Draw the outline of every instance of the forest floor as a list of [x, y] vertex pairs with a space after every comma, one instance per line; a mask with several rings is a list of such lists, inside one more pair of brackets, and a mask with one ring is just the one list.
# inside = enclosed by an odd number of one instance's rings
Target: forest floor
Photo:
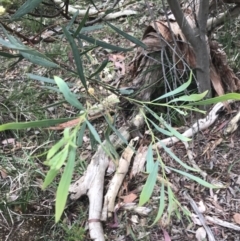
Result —
[[[202, 227], [204, 221], [209, 226], [216, 241], [240, 241], [240, 130], [228, 136], [223, 135], [224, 128], [231, 119], [239, 110], [239, 102], [231, 104], [232, 112], [222, 111], [217, 120], [211, 127], [195, 135], [192, 139], [190, 146], [195, 161], [199, 168], [207, 173], [207, 181], [223, 187], [219, 189], [208, 189], [182, 175], [178, 175], [170, 171], [166, 174], [169, 182], [172, 184], [175, 196], [179, 205], [169, 205], [173, 210], [165, 210], [161, 219], [155, 225], [151, 226], [157, 216], [161, 183], [155, 186], [151, 199], [144, 207], [148, 210], [147, 214], [133, 210], [122, 209], [116, 210], [114, 218], [108, 220], [104, 225], [104, 229], [106, 240], [117, 241], [141, 240], [146, 241], [166, 241], [209, 240], [205, 238], [196, 238], [204, 234]], [[43, 181], [48, 169], [43, 163], [47, 151], [62, 134], [58, 131], [37, 128], [21, 131], [12, 130], [0, 132], [0, 186], [1, 190], [0, 205], [0, 240], [7, 241], [73, 240], [90, 240], [87, 227], [88, 215], [88, 200], [86, 196], [76, 201], [68, 201], [62, 219], [58, 224], [54, 224], [55, 195], [59, 177], [43, 192], [41, 188]], [[19, 121], [39, 120], [45, 118], [72, 117], [77, 113], [66, 104], [53, 106], [61, 100], [57, 93], [44, 88], [39, 82], [30, 80], [26, 77], [26, 73], [33, 73], [52, 77], [56, 74], [61, 74], [61, 78], [68, 79], [69, 76], [32, 65], [25, 60], [10, 69], [9, 65], [12, 61], [1, 58], [0, 109], [0, 124]], [[145, 29], [153, 17], [160, 15], [160, 8], [154, 0], [149, 6], [155, 15], [146, 14], [147, 6], [142, 3], [136, 4], [136, 10], [142, 13], [136, 16], [122, 17], [111, 22], [124, 31], [140, 39]], [[146, 173], [141, 173], [132, 179], [128, 173], [119, 192], [116, 205], [122, 203], [138, 202], [141, 190], [146, 180]], [[84, 145], [78, 152], [73, 180], [77, 180], [84, 172], [95, 151], [91, 148], [89, 135], [84, 138]], [[226, 31], [227, 27], [219, 30], [218, 39], [223, 45], [228, 55], [233, 68], [237, 70], [236, 50], [232, 48], [238, 36]], [[112, 32], [104, 32], [100, 30], [93, 32], [93, 36], [114, 45], [129, 46], [129, 42], [125, 39]], [[184, 144], [179, 142], [171, 146], [171, 151], [184, 162], [190, 165]], [[192, 125], [197, 116], [192, 115], [184, 122], [180, 121], [175, 126], [181, 134]], [[163, 162], [176, 169], [183, 168], [162, 150], [161, 157]], [[100, 118], [95, 120], [94, 124], [100, 135], [104, 138], [105, 121]], [[93, 59], [97, 62], [109, 54], [99, 49], [93, 53]], [[53, 53], [61, 50], [65, 55], [70, 49], [63, 47], [62, 43], [51, 47]], [[150, 142], [150, 138], [143, 129], [144, 134], [139, 146]], [[79, 92], [78, 85], [76, 78], [69, 78], [74, 85], [72, 91]], [[110, 175], [105, 178], [105, 193], [112, 175]], [[94, 69], [96, 65], [87, 63], [85, 68]], [[223, 221], [217, 224], [211, 219]], [[233, 224], [239, 227], [238, 231], [233, 228]], [[195, 203], [198, 208], [198, 213], [194, 207]], [[181, 210], [188, 210], [188, 215]]]

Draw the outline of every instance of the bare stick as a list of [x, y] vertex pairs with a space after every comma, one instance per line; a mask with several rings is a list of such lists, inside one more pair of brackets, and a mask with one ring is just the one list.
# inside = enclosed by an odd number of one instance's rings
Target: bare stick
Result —
[[134, 141], [140, 139], [137, 137], [133, 139], [132, 139], [129, 144], [127, 148], [124, 151], [119, 161], [119, 165], [116, 172], [111, 181], [108, 190], [107, 194], [105, 196], [104, 200], [104, 204], [102, 214], [102, 220], [107, 220], [107, 217], [111, 215], [114, 210], [116, 197], [124, 179], [128, 171], [131, 160], [134, 153]]
[[[204, 130], [210, 126], [215, 122], [218, 117], [219, 114], [218, 111], [225, 107], [223, 103], [217, 103], [209, 113], [207, 117], [203, 119], [199, 119], [196, 123], [194, 123], [192, 127], [185, 131], [182, 135], [185, 137], [191, 137], [198, 132]], [[172, 145], [179, 141], [179, 139], [175, 137], [171, 137], [163, 140], [161, 142], [162, 143], [167, 146]], [[159, 141], [153, 146], [153, 148], [157, 148], [161, 149], [162, 147]]]
[[[87, 195], [89, 199], [89, 224], [90, 236], [92, 240], [99, 241], [103, 241], [105, 240], [102, 226], [101, 221], [101, 217], [103, 197], [104, 178], [106, 169], [107, 169], [109, 162], [109, 158], [104, 149], [104, 145], [106, 145], [106, 141], [100, 146], [99, 146], [97, 151], [93, 157], [88, 167], [86, 172], [80, 179], [70, 186], [69, 191], [71, 193], [70, 198], [75, 200], [79, 198], [83, 195]], [[114, 146], [117, 148], [124, 144], [122, 140], [115, 134], [114, 134], [109, 137]], [[127, 127], [123, 127], [118, 130], [127, 141], [130, 136]]]

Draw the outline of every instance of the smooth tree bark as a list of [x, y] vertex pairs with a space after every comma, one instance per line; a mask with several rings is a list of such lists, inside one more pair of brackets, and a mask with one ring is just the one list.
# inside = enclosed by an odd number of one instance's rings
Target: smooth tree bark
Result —
[[192, 3], [194, 13], [195, 21], [195, 26], [191, 26], [186, 18], [182, 9], [180, 6], [179, 1], [173, 0], [168, 0], [169, 7], [174, 15], [178, 24], [181, 29], [187, 40], [191, 45], [195, 53], [197, 66], [196, 69], [197, 82], [199, 91], [201, 93], [207, 90], [208, 92], [207, 96], [208, 98], [212, 97], [211, 85], [210, 78], [210, 65], [209, 54], [208, 41], [206, 36], [207, 30], [206, 26], [207, 26], [208, 13], [209, 9], [209, 0], [203, 0], [205, 1], [197, 0], [193, 0]]

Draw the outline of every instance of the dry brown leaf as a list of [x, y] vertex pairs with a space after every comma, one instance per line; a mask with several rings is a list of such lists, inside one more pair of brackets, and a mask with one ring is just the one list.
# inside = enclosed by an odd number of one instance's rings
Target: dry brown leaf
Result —
[[235, 213], [233, 216], [233, 218], [235, 222], [235, 223], [240, 224], [240, 214], [239, 213]]
[[135, 195], [137, 194], [131, 193], [125, 196], [121, 196], [121, 198], [122, 198], [124, 203], [131, 203], [139, 196]]
[[7, 178], [8, 174], [7, 176], [7, 171], [3, 168], [1, 168], [0, 171], [1, 176], [3, 179]]

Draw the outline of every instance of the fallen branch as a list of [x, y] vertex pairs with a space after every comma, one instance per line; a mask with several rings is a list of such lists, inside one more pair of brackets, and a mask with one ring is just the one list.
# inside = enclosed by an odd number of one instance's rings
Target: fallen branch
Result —
[[[99, 146], [97, 151], [93, 157], [84, 175], [80, 179], [70, 186], [69, 190], [71, 199], [75, 200], [79, 198], [83, 195], [87, 195], [89, 199], [89, 226], [90, 236], [92, 240], [99, 241], [103, 241], [105, 240], [102, 226], [101, 221], [101, 217], [103, 197], [104, 180], [105, 172], [108, 166], [109, 162], [109, 158], [104, 149], [106, 145], [106, 141], [101, 145]], [[110, 136], [110, 140], [115, 147], [118, 148], [125, 143], [115, 134]], [[123, 127], [118, 130], [127, 141], [130, 137], [127, 127]]]
[[115, 200], [117, 196], [118, 192], [127, 173], [129, 168], [132, 157], [134, 154], [134, 150], [133, 145], [134, 147], [134, 141], [140, 140], [137, 136], [136, 138], [131, 140], [128, 146], [124, 151], [119, 161], [119, 165], [116, 172], [111, 181], [107, 192], [104, 199], [104, 204], [102, 212], [102, 220], [107, 220], [108, 216], [109, 216], [114, 212], [115, 206]]
[[[219, 113], [220, 110], [224, 108], [225, 108], [226, 104], [222, 103], [217, 103], [212, 109], [209, 113], [207, 117], [203, 119], [199, 119], [196, 123], [192, 124], [194, 125], [182, 134], [185, 137], [191, 137], [198, 132], [206, 129], [214, 123], [218, 117]], [[162, 140], [154, 145], [153, 146], [154, 149], [161, 149], [162, 147], [161, 143], [165, 145], [168, 146], [172, 145], [178, 142], [180, 140], [176, 137], [170, 137], [163, 140]]]

